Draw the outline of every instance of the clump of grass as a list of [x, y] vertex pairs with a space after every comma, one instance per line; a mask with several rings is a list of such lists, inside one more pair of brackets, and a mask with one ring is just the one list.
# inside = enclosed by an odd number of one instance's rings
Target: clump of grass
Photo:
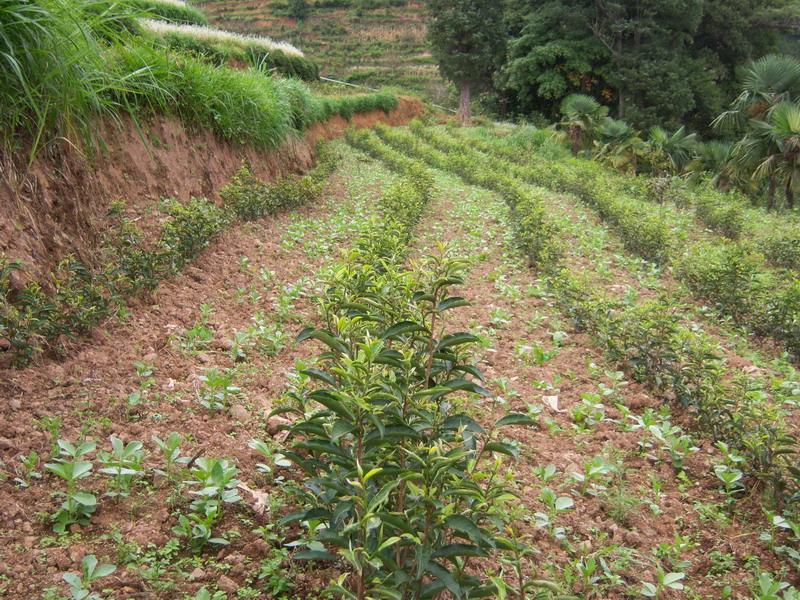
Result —
[[155, 20], [146, 19], [142, 21], [146, 28], [154, 33], [164, 36], [170, 35], [188, 37], [211, 44], [227, 44], [244, 48], [256, 47], [265, 52], [280, 51], [286, 54], [301, 57], [305, 56], [301, 50], [286, 42], [277, 42], [268, 37], [235, 33], [208, 27], [203, 27], [188, 25], [176, 25]]
[[133, 8], [142, 12], [147, 16], [153, 19], [158, 19], [171, 23], [204, 26], [208, 24], [207, 18], [201, 10], [180, 0], [127, 0], [127, 4]]
[[107, 43], [117, 40], [125, 29], [124, 15], [108, 13], [105, 2], [69, 0], [40, 0], [34, 3], [23, 0], [8, 0], [0, 13], [0, 107], [0, 129], [7, 144], [19, 133], [24, 131], [32, 137], [30, 153], [31, 159], [40, 147], [56, 136], [88, 141], [92, 134], [92, 121], [96, 115], [114, 113], [113, 101], [103, 93], [108, 89], [121, 87], [125, 84], [105, 67], [104, 49]]
[[317, 65], [305, 57], [299, 49], [286, 42], [278, 42], [266, 37], [251, 35], [244, 35], [206, 27], [190, 25], [178, 25], [151, 19], [144, 19], [139, 21], [144, 29], [156, 38], [158, 43], [169, 48], [186, 52], [205, 61], [220, 65], [238, 61], [265, 72], [276, 71], [282, 74], [310, 81], [317, 80], [319, 71]]

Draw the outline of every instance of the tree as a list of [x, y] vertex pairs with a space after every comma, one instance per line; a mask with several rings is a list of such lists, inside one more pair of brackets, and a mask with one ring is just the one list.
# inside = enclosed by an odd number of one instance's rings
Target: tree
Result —
[[307, 0], [288, 0], [288, 11], [290, 16], [300, 21], [305, 20], [308, 16], [311, 9]]
[[459, 116], [464, 123], [469, 122], [471, 114], [470, 104], [472, 93], [491, 86], [493, 72], [499, 67], [505, 50], [506, 34], [502, 21], [498, 16], [498, 4], [491, 0], [430, 0], [429, 5], [431, 20], [428, 27], [428, 33], [432, 46], [432, 52], [444, 77], [457, 85], [460, 91]]
[[751, 129], [746, 136], [735, 145], [733, 152], [734, 160], [745, 169], [752, 172], [752, 178], [756, 181], [767, 181], [768, 209], [774, 208], [776, 188], [780, 186], [784, 192], [789, 208], [794, 208], [794, 198], [800, 184], [800, 106], [791, 102], [781, 102], [771, 108], [765, 120], [753, 120]]
[[800, 62], [796, 57], [772, 54], [761, 58], [753, 62], [747, 69], [742, 80], [742, 89], [727, 111], [720, 114], [714, 121], [714, 126], [719, 129], [733, 126], [740, 128], [752, 119], [763, 119], [777, 104], [800, 98]]
[[608, 113], [608, 108], [600, 104], [592, 97], [582, 94], [572, 94], [564, 99], [561, 108], [563, 119], [561, 123], [567, 130], [573, 155], [576, 156], [586, 143], [592, 139], [595, 131], [601, 126]]
[[719, 114], [736, 87], [736, 71], [744, 62], [776, 48], [776, 26], [765, 10], [778, 0], [506, 0], [506, 28], [509, 37], [507, 58], [496, 80], [496, 105], [511, 113], [541, 112], [548, 116], [555, 116], [564, 97], [576, 92], [590, 94], [613, 109], [614, 115], [641, 129], [659, 125], [674, 129], [684, 124], [696, 130], [705, 131], [714, 117]]

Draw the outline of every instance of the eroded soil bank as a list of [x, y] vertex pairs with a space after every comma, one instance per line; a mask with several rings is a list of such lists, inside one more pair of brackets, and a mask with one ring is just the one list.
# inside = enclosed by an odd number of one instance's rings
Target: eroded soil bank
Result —
[[107, 213], [112, 201], [124, 199], [128, 209], [151, 206], [155, 199], [170, 197], [183, 201], [195, 195], [218, 201], [218, 192], [244, 160], [249, 162], [255, 174], [267, 181], [294, 172], [302, 172], [312, 166], [316, 142], [341, 136], [348, 127], [370, 127], [379, 122], [395, 125], [406, 123], [423, 112], [424, 105], [415, 98], [401, 97], [399, 105], [393, 112], [373, 111], [357, 114], [349, 121], [339, 116], [312, 126], [302, 136], [289, 139], [277, 149], [267, 152], [220, 139], [211, 132], [186, 129], [177, 119], [161, 117], [137, 125], [129, 119], [105, 126], [101, 134], [102, 142], [94, 157], [89, 158], [76, 148], [65, 144], [48, 152], [42, 152], [27, 169], [24, 153], [0, 158], [0, 254], [22, 262], [25, 269], [14, 274], [13, 284], [20, 287], [30, 279], [44, 280], [57, 263], [68, 254], [73, 254], [86, 264], [92, 264], [92, 250], [100, 234], [108, 228]]

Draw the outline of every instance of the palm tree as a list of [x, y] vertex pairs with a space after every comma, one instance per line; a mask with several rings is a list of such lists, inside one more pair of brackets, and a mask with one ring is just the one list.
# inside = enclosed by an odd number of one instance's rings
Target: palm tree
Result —
[[577, 155], [587, 141], [592, 139], [596, 130], [608, 113], [608, 108], [602, 105], [590, 96], [582, 94], [573, 94], [566, 97], [563, 101], [561, 107], [563, 118], [561, 124], [567, 129], [570, 140], [573, 155]]
[[598, 149], [597, 156], [606, 160], [614, 167], [623, 170], [631, 170], [636, 173], [639, 158], [645, 154], [647, 148], [645, 143], [639, 136], [638, 131], [626, 122], [606, 117], [597, 131], [597, 139], [595, 143]]
[[697, 178], [700, 174], [707, 173], [712, 175], [711, 184], [724, 191], [730, 190], [734, 184], [741, 182], [740, 172], [732, 160], [733, 143], [724, 141], [714, 140], [696, 144], [693, 159], [686, 168], [692, 178]]
[[768, 191], [768, 209], [774, 208], [776, 190], [780, 186], [784, 191], [789, 208], [794, 208], [794, 197], [800, 183], [800, 106], [791, 102], [781, 102], [770, 109], [768, 117], [764, 120], [753, 120], [750, 132], [736, 144], [733, 150], [733, 160], [743, 168], [752, 173], [753, 181], [767, 181]]
[[800, 60], [792, 56], [771, 54], [763, 57], [753, 62], [748, 68], [742, 80], [743, 86], [741, 93], [732, 103], [730, 109], [719, 115], [711, 124], [716, 128], [743, 127], [749, 119], [764, 119], [775, 106], [782, 102], [790, 101], [800, 98]]
[[671, 134], [662, 128], [657, 126], [650, 129], [647, 144], [650, 151], [664, 157], [670, 169], [675, 172], [682, 172], [692, 159], [697, 145], [696, 134], [687, 134], [686, 129], [682, 126]]

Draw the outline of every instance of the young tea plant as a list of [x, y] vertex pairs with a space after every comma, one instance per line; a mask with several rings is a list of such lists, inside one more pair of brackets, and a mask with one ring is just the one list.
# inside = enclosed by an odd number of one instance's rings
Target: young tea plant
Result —
[[64, 499], [60, 509], [51, 517], [54, 523], [53, 530], [58, 533], [64, 533], [72, 524], [87, 525], [91, 516], [96, 511], [97, 499], [93, 494], [79, 489], [78, 485], [81, 480], [90, 476], [93, 468], [92, 461], [82, 459], [95, 450], [97, 446], [92, 442], [85, 442], [76, 446], [65, 440], [57, 440], [61, 456], [54, 462], [45, 464], [45, 468], [65, 481], [67, 488], [65, 492], [55, 492]]
[[142, 477], [144, 473], [143, 463], [146, 455], [142, 442], [138, 441], [132, 441], [126, 444], [118, 437], [111, 435], [110, 440], [112, 451], [101, 451], [97, 457], [104, 466], [98, 471], [113, 477], [113, 489], [105, 494], [111, 497], [126, 497], [130, 496], [132, 486], [136, 479]]
[[197, 393], [200, 404], [211, 411], [219, 411], [228, 409], [232, 398], [238, 395], [241, 391], [239, 387], [233, 385], [233, 371], [226, 369], [211, 368], [206, 370], [205, 374], [199, 377], [202, 384]]
[[[446, 589], [456, 597], [472, 597], [491, 583], [470, 569], [476, 557], [487, 556], [499, 547], [505, 505], [515, 497], [504, 484], [501, 456], [517, 456], [517, 446], [498, 437], [501, 428], [536, 424], [528, 415], [513, 413], [485, 428], [459, 409], [464, 395], [486, 396], [478, 369], [464, 360], [477, 337], [467, 332], [448, 332], [445, 312], [465, 304], [465, 300], [448, 292], [461, 281], [462, 264], [442, 255], [431, 257], [410, 273], [385, 258], [402, 256], [401, 233], [391, 229], [387, 236], [376, 234], [363, 241], [359, 251], [335, 269], [321, 304], [327, 329], [305, 329], [298, 339], [316, 339], [327, 347], [316, 368], [304, 370], [319, 386], [289, 393], [283, 406], [272, 413], [290, 412], [297, 417], [290, 431], [299, 440], [287, 455], [313, 483], [301, 497], [306, 506], [285, 519], [308, 527], [303, 542], [307, 549], [294, 555], [297, 560], [344, 560], [349, 568], [332, 586], [332, 592], [346, 599], [432, 597]], [[415, 184], [406, 183], [391, 200], [394, 218], [414, 208]]]

